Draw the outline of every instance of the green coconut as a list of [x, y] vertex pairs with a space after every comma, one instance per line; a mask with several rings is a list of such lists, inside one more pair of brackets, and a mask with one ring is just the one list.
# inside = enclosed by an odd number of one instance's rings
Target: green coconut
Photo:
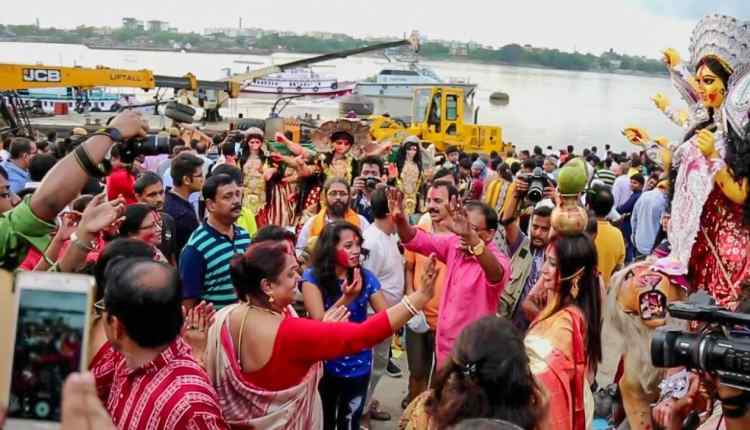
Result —
[[587, 172], [584, 161], [579, 158], [575, 158], [567, 163], [561, 169], [558, 176], [558, 190], [561, 194], [568, 195], [577, 194], [583, 192], [585, 189], [588, 181]]

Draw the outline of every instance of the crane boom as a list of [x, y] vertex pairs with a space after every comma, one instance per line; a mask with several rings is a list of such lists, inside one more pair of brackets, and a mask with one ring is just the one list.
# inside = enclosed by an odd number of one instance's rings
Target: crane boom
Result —
[[194, 91], [201, 89], [209, 89], [226, 92], [230, 97], [236, 97], [239, 93], [239, 84], [231, 81], [212, 81], [198, 80], [192, 73], [181, 77], [174, 77], [159, 75], [155, 75], [149, 70], [136, 70], [116, 69], [100, 66], [95, 68], [51, 66], [45, 65], [0, 64], [0, 91], [13, 91], [23, 89], [74, 87], [85, 89], [97, 87], [116, 87], [139, 88], [145, 90], [150, 90], [156, 88], [170, 88]]
[[395, 41], [381, 43], [364, 47], [320, 55], [313, 57], [270, 66], [245, 73], [237, 74], [230, 77], [231, 81], [241, 82], [255, 79], [263, 77], [273, 73], [281, 72], [293, 68], [301, 67], [330, 60], [344, 58], [361, 53], [385, 49], [407, 45], [411, 45], [414, 50], [419, 51], [419, 34], [413, 31], [409, 38]]

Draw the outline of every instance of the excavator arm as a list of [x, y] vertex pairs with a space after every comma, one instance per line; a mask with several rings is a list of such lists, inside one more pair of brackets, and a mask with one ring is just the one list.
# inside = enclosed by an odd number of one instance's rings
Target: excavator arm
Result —
[[156, 88], [171, 88], [181, 90], [195, 91], [205, 89], [223, 91], [231, 98], [237, 97], [240, 90], [239, 83], [231, 81], [212, 81], [198, 80], [192, 73], [181, 77], [173, 77], [153, 74], [150, 70], [137, 70], [115, 69], [99, 66], [95, 68], [50, 66], [44, 65], [0, 64], [0, 91], [13, 91], [23, 89], [73, 87], [85, 89], [97, 87], [110, 87], [139, 88], [147, 91]]

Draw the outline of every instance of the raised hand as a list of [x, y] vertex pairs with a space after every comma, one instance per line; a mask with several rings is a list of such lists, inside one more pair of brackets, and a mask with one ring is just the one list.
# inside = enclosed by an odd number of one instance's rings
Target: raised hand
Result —
[[351, 283], [346, 283], [342, 285], [342, 293], [350, 298], [357, 297], [360, 293], [362, 289], [362, 280], [360, 268], [355, 268], [354, 271], [353, 278]]
[[125, 201], [122, 197], [109, 201], [106, 200], [106, 193], [103, 192], [92, 199], [83, 212], [81, 218], [79, 225], [79, 231], [89, 235], [94, 235], [104, 229], [122, 221], [125, 207]]
[[74, 211], [70, 211], [63, 214], [62, 219], [62, 223], [57, 232], [56, 235], [59, 239], [64, 241], [69, 239], [73, 233], [77, 229], [82, 213]]
[[447, 227], [450, 231], [466, 240], [468, 238], [474, 233], [472, 225], [469, 222], [467, 212], [456, 196], [453, 196], [449, 204], [449, 214], [450, 218]]
[[143, 117], [141, 113], [134, 111], [128, 110], [118, 114], [110, 123], [110, 127], [116, 128], [121, 133], [123, 140], [128, 140], [135, 137], [146, 137], [149, 130], [149, 124]]
[[426, 296], [430, 299], [434, 296], [435, 287], [435, 283], [437, 276], [438, 272], [437, 267], [437, 261], [435, 253], [430, 254], [428, 262], [422, 274], [421, 279], [421, 283], [420, 287], [418, 291]]
[[388, 208], [392, 219], [397, 222], [401, 221], [405, 221], [405, 215], [403, 211], [403, 193], [395, 187], [389, 187], [386, 192], [388, 203]]

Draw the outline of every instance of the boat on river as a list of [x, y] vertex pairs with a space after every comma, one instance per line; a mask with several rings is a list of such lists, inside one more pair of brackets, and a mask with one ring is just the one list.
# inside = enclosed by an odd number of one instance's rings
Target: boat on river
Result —
[[274, 73], [247, 81], [242, 86], [241, 91], [246, 93], [282, 95], [340, 96], [352, 93], [355, 82], [340, 81], [336, 78], [321, 75], [309, 68], [294, 68], [282, 72]]
[[18, 90], [17, 93], [21, 101], [27, 106], [32, 109], [46, 113], [54, 113], [56, 106], [67, 105], [67, 109], [79, 112], [116, 112], [120, 107], [132, 104], [135, 97], [131, 94], [124, 94], [113, 92], [100, 88], [87, 89], [67, 88], [47, 88], [43, 89]]
[[357, 83], [354, 89], [354, 93], [373, 98], [386, 98], [411, 99], [416, 88], [443, 87], [459, 87], [463, 89], [467, 97], [472, 95], [478, 86], [469, 82], [465, 79], [456, 78], [444, 79], [439, 76], [431, 69], [413, 61], [405, 64], [383, 68], [379, 73], [372, 78]]

